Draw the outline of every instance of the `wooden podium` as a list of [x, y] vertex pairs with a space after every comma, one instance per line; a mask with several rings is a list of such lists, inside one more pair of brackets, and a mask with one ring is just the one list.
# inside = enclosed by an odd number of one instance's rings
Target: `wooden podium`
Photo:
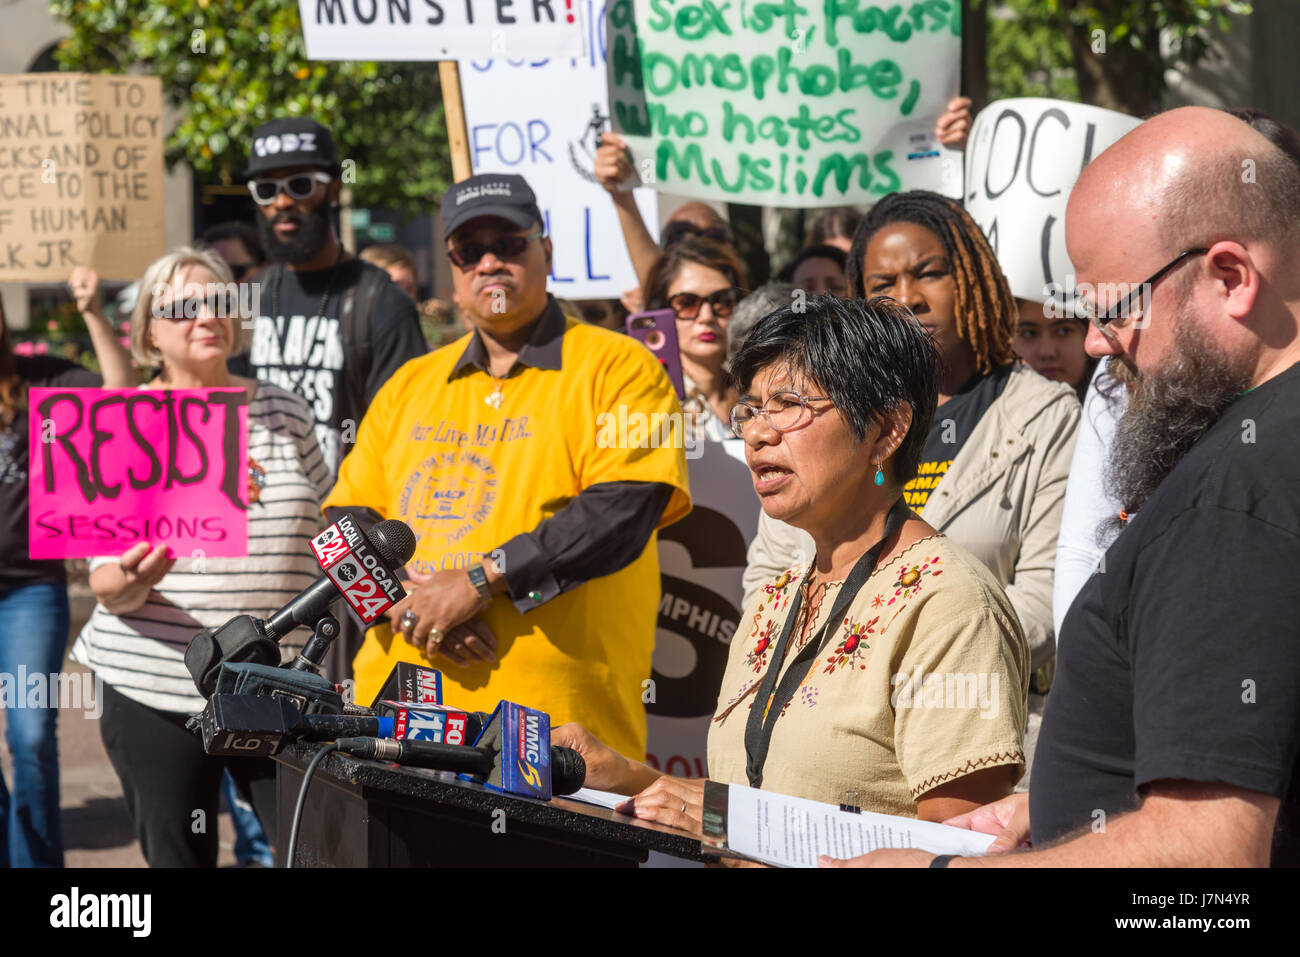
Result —
[[[352, 757], [333, 752], [320, 763], [309, 785], [299, 835], [295, 867], [634, 867], [645, 861], [650, 850], [691, 861], [703, 861], [699, 840], [675, 829], [641, 822], [607, 809], [559, 797], [547, 802], [501, 794], [475, 783], [457, 780], [454, 774]], [[283, 866], [295, 806], [306, 765], [322, 745], [302, 741], [277, 755], [278, 866]]]

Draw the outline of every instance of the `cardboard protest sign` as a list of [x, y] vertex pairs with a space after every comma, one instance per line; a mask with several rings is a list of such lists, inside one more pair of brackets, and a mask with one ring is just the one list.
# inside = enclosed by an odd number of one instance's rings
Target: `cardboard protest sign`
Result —
[[687, 461], [693, 509], [685, 518], [659, 532], [658, 541], [662, 588], [652, 668], [653, 694], [647, 702], [648, 764], [671, 775], [707, 777], [707, 737], [734, 633], [742, 627], [743, 595], [742, 576], [746, 563], [748, 546], [756, 533], [760, 506], [744, 456], [744, 445], [738, 440], [704, 443], [701, 456]]
[[41, 73], [0, 76], [0, 282], [65, 281], [75, 265], [88, 265], [109, 279], [136, 279], [163, 251], [163, 141], [161, 81], [155, 77]]
[[1040, 98], [1016, 98], [993, 102], [976, 116], [966, 150], [965, 207], [986, 234], [1015, 296], [1036, 302], [1072, 300], [1073, 271], [1065, 245], [1065, 211], [1071, 189], [1084, 166], [1140, 122], [1137, 118], [1093, 106]]
[[185, 390], [34, 388], [30, 391], [30, 549], [32, 558], [72, 558], [122, 554], [140, 541], [169, 546], [177, 556], [242, 557], [248, 554], [247, 490], [248, 480], [248, 406], [243, 389], [189, 389]]
[[923, 187], [959, 197], [961, 188], [961, 153], [939, 146], [932, 129], [947, 103], [959, 90], [961, 32], [959, 0], [929, 0], [889, 7], [862, 6], [855, 0], [827, 0], [823, 5], [716, 3], [711, 0], [611, 0], [608, 18], [610, 99], [616, 128], [627, 135], [641, 182], [667, 192], [715, 200], [787, 207], [813, 207], [872, 202], [889, 192]]
[[[607, 127], [608, 109], [605, 85], [604, 38], [592, 0], [583, 0], [583, 21], [590, 26], [589, 53], [581, 58], [495, 60], [462, 62], [460, 72], [471, 162], [475, 173], [506, 172], [524, 175], [536, 193], [554, 249], [549, 286], [554, 294], [567, 299], [613, 298], [638, 285], [625, 245], [615, 208], [607, 191], [596, 182], [592, 170], [599, 134]], [[637, 190], [636, 200], [644, 221], [652, 228], [658, 222], [656, 194], [650, 190]]]
[[578, 56], [583, 53], [583, 30], [575, 0], [298, 0], [307, 56], [314, 60], [420, 61], [525, 56]]

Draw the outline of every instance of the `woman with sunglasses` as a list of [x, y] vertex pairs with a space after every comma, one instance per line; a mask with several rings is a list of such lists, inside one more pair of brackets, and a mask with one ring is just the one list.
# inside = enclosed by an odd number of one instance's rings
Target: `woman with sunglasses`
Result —
[[[893, 299], [848, 300], [825, 296], [808, 301], [806, 311], [784, 308], [758, 321], [732, 364], [734, 380], [743, 394], [731, 413], [765, 515], [803, 530], [814, 549], [750, 599], [732, 641], [708, 743], [708, 777], [832, 804], [850, 801], [867, 810], [938, 822], [973, 809], [988, 794], [1008, 795], [1022, 769], [1028, 651], [1014, 610], [998, 583], [979, 561], [919, 517], [904, 502], [903, 486], [916, 472], [935, 411], [939, 356], [914, 318]], [[610, 750], [579, 725], [555, 728], [551, 741], [578, 749], [587, 763], [587, 786], [636, 796], [618, 807], [624, 814], [700, 833], [704, 780], [669, 776]]]
[[[308, 542], [317, 533], [328, 476], [305, 401], [272, 384], [229, 374], [226, 360], [239, 341], [241, 324], [216, 292], [233, 278], [227, 265], [211, 251], [181, 247], [147, 268], [131, 321], [131, 351], [139, 365], [158, 370], [144, 390], [211, 388], [242, 389], [248, 400], [248, 472], [241, 495], [248, 504], [248, 557], [176, 556], [165, 543], [140, 541], [119, 555], [91, 560], [90, 584], [99, 602], [73, 648], [73, 657], [103, 679], [101, 731], [105, 748], [121, 781], [129, 812], [149, 866], [214, 866], [217, 859], [217, 807], [222, 772], [227, 766], [248, 799], [249, 795], [274, 842], [274, 764], [264, 759], [226, 760], [205, 755], [200, 739], [185, 729], [186, 718], [204, 706], [182, 659], [190, 641], [201, 628], [216, 628], [241, 613], [264, 618], [294, 598], [320, 574]], [[285, 655], [295, 654], [303, 639], [282, 641]], [[205, 826], [195, 827], [200, 811]]]
[[726, 424], [736, 394], [727, 381], [725, 362], [728, 351], [727, 327], [735, 306], [743, 296], [747, 280], [744, 266], [731, 248], [706, 239], [688, 236], [666, 251], [650, 271], [646, 287], [646, 310], [671, 308], [674, 312], [686, 394], [683, 409], [695, 416], [695, 424], [710, 440], [721, 441], [729, 437]]

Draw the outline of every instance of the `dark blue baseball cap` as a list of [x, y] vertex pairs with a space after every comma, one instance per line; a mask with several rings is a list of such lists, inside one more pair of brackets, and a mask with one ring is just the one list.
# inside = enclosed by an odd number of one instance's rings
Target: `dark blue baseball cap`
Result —
[[441, 206], [441, 216], [444, 226], [444, 238], [448, 237], [458, 228], [473, 219], [489, 216], [500, 217], [522, 228], [544, 221], [531, 187], [523, 177], [515, 174], [488, 173], [473, 176], [453, 185], [444, 195]]

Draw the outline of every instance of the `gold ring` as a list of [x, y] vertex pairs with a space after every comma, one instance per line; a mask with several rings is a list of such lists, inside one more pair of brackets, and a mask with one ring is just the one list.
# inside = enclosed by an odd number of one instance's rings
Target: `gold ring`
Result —
[[431, 628], [428, 638], [429, 641], [435, 648], [440, 646], [444, 636], [437, 628]]

